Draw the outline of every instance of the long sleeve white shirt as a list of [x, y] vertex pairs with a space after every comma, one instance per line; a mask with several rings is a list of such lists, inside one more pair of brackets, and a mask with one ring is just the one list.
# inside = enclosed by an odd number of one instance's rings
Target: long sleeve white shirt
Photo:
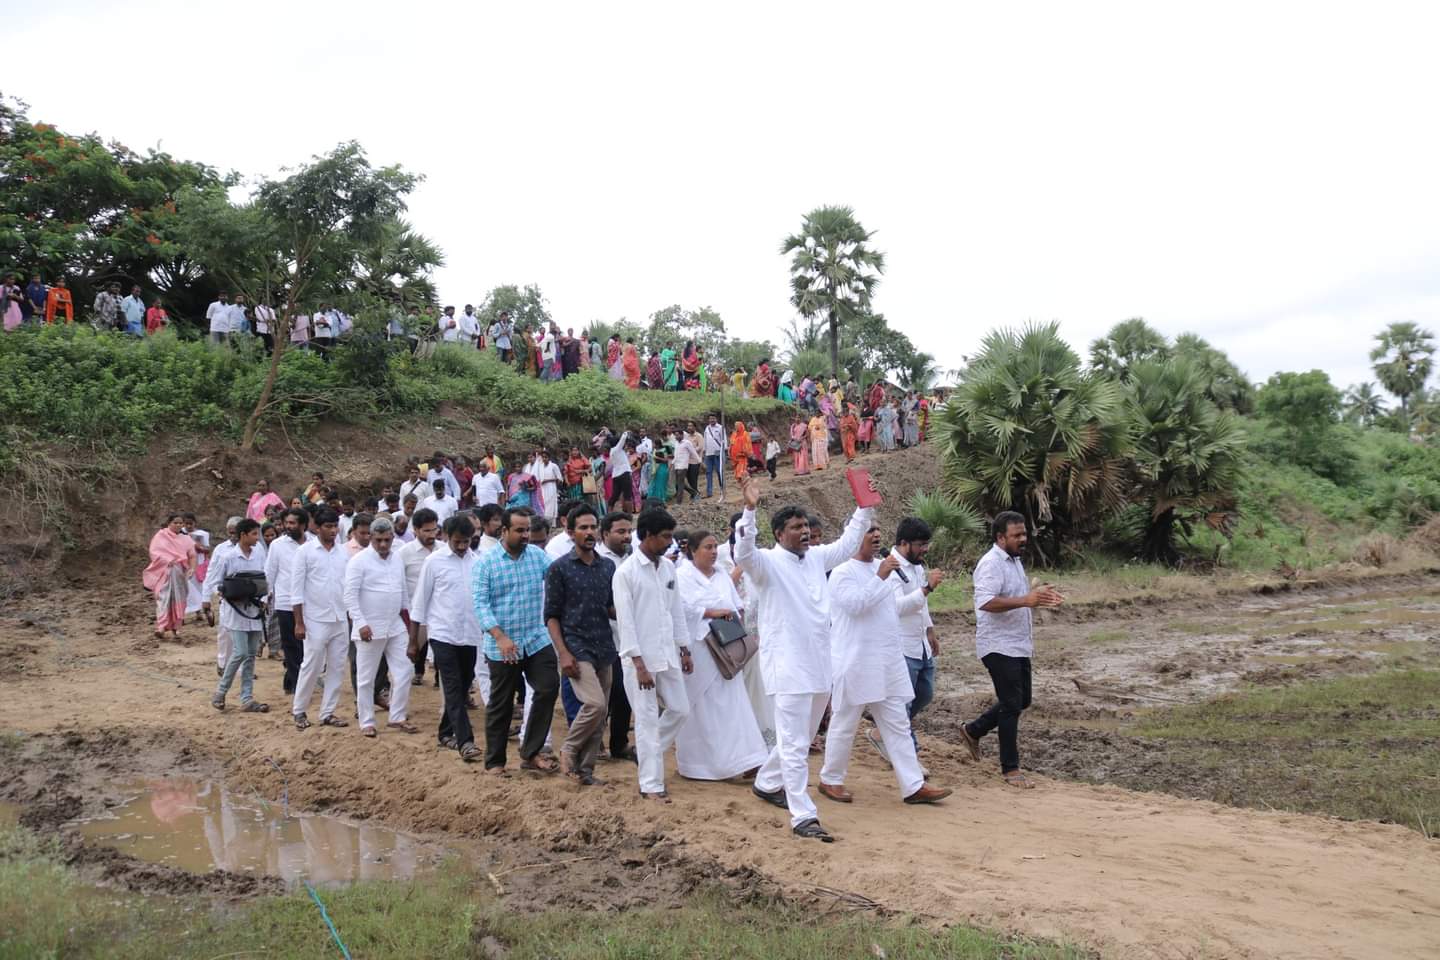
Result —
[[480, 647], [482, 634], [472, 599], [473, 568], [479, 557], [475, 550], [468, 550], [458, 558], [448, 546], [438, 546], [421, 568], [420, 577], [408, 609], [412, 621], [426, 625], [429, 639], [457, 646]]
[[439, 541], [433, 542], [429, 550], [425, 549], [418, 540], [411, 540], [398, 549], [405, 578], [404, 595], [402, 603], [403, 609], [408, 611], [418, 585], [423, 565], [439, 546]]
[[208, 571], [212, 568], [223, 563], [224, 558], [231, 552], [238, 549], [237, 544], [231, 540], [227, 539], [220, 542], [211, 552], [207, 568], [207, 575], [205, 581], [202, 585], [202, 600], [210, 600], [218, 588], [218, 581], [212, 581]]
[[304, 622], [344, 623], [346, 618], [344, 599], [344, 580], [349, 554], [343, 543], [337, 539], [333, 547], [327, 550], [318, 538], [303, 544], [294, 556], [290, 590], [291, 602], [302, 606], [302, 614]]
[[723, 455], [726, 446], [724, 429], [719, 423], [706, 425], [704, 432], [704, 456], [710, 456]]
[[428, 472], [427, 477], [428, 482], [432, 488], [435, 480], [440, 479], [444, 481], [447, 494], [458, 500], [462, 493], [457, 479], [449, 467], [443, 467], [438, 470], [432, 467]]
[[383, 558], [371, 547], [367, 547], [352, 558], [345, 571], [344, 602], [352, 623], [352, 640], [361, 641], [361, 628], [370, 626], [373, 640], [405, 635], [406, 629], [400, 613], [404, 606], [405, 573], [403, 562], [395, 550]]
[[289, 536], [282, 533], [273, 543], [267, 552], [265, 568], [266, 579], [272, 590], [273, 606], [276, 611], [293, 611], [294, 597], [291, 593], [294, 559], [301, 545]]
[[675, 567], [669, 560], [662, 558], [656, 563], [639, 551], [634, 551], [619, 567], [612, 582], [618, 632], [618, 653], [623, 658], [641, 657], [651, 674], [680, 667], [680, 647], [689, 647], [689, 635]]
[[888, 698], [913, 699], [914, 691], [901, 647], [896, 597], [890, 582], [898, 579], [894, 572], [884, 581], [877, 576], [879, 560], [864, 563], [852, 558], [834, 569], [829, 579], [831, 598], [831, 647], [834, 701], [838, 705], [860, 705], [878, 702]]
[[624, 447], [629, 435], [628, 431], [623, 433], [611, 449], [609, 455], [609, 473], [611, 477], [615, 477], [631, 473], [631, 466], [628, 454]]
[[689, 465], [701, 463], [702, 458], [688, 437], [683, 436], [677, 443], [672, 467], [675, 471], [682, 471], [687, 469]]
[[402, 482], [399, 489], [399, 497], [402, 508], [406, 497], [413, 493], [417, 499], [417, 503], [433, 492], [429, 482], [423, 478], [418, 478], [413, 481], [407, 480]]
[[901, 648], [904, 656], [916, 659], [927, 659], [932, 657], [926, 631], [934, 625], [928, 609], [928, 599], [923, 589], [927, 581], [927, 572], [923, 564], [912, 564], [903, 557], [898, 550], [892, 550], [892, 554], [900, 564], [899, 571], [904, 573], [908, 583], [893, 573], [887, 581], [895, 595]]
[[[247, 554], [237, 545], [230, 544], [231, 549], [217, 559], [213, 557], [208, 568], [202, 595], [208, 597], [218, 591], [221, 584], [226, 577], [245, 571], [264, 572], [265, 553], [258, 541]], [[220, 603], [220, 624], [223, 629], [238, 631], [259, 631], [263, 629], [260, 620], [244, 617], [229, 602], [221, 598]]]
[[421, 500], [417, 509], [431, 509], [436, 513], [439, 523], [442, 527], [445, 522], [459, 510], [459, 504], [455, 497], [447, 494], [447, 496], [438, 499], [432, 495]]
[[756, 545], [756, 512], [747, 508], [737, 527], [735, 562], [747, 576], [749, 600], [758, 607], [761, 670], [767, 694], [829, 693], [832, 683], [830, 648], [830, 598], [825, 574], [854, 555], [871, 522], [871, 509], [859, 507], [852, 516], [838, 541], [820, 546], [811, 546], [802, 558], [779, 546], [761, 550]]

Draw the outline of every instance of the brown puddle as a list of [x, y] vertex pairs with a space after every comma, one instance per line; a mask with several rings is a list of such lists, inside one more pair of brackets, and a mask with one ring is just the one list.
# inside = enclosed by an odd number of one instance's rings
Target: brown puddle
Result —
[[130, 784], [123, 791], [136, 795], [112, 811], [108, 817], [80, 822], [81, 835], [114, 847], [135, 858], [196, 873], [224, 870], [243, 874], [276, 876], [288, 883], [343, 884], [359, 880], [404, 880], [434, 869], [450, 854], [444, 848], [385, 828], [321, 815], [283, 815], [279, 807], [262, 802], [252, 794], [236, 794], [217, 781], [169, 780]]

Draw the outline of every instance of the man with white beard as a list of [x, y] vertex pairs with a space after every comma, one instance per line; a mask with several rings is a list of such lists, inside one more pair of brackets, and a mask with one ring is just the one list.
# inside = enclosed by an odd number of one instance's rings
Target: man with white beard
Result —
[[854, 557], [834, 569], [829, 580], [831, 599], [832, 712], [818, 790], [822, 796], [840, 803], [852, 803], [854, 795], [843, 786], [861, 714], [867, 707], [883, 741], [905, 804], [936, 803], [952, 792], [927, 785], [912, 741], [907, 707], [915, 695], [900, 643], [899, 615], [890, 579], [895, 577], [901, 560], [892, 554], [879, 561], [880, 528], [871, 525]]
[[385, 660], [391, 680], [392, 692], [388, 710], [387, 729], [413, 734], [419, 729], [407, 721], [407, 708], [414, 668], [407, 655], [409, 636], [400, 612], [406, 607], [404, 562], [393, 549], [394, 533], [392, 520], [378, 516], [370, 525], [370, 544], [350, 559], [346, 570], [344, 596], [345, 606], [351, 620], [356, 652], [356, 697], [360, 731], [365, 737], [375, 738], [375, 683], [381, 658]]

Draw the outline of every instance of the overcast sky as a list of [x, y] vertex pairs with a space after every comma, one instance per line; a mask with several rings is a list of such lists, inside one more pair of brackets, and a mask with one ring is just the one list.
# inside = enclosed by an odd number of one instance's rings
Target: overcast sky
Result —
[[[1366, 355], [1374, 332], [1393, 319], [1440, 327], [1440, 132], [1434, 102], [1440, 87], [1440, 6], [1421, 3], [912, 5], [898, 3], [522, 4], [49, 2], [6, 11], [3, 91], [29, 101], [33, 118], [253, 174], [273, 174], [343, 140], [359, 139], [375, 164], [399, 163], [427, 178], [411, 200], [410, 219], [447, 252], [438, 283], [445, 302], [477, 302], [497, 283], [539, 283], [562, 327], [647, 314], [670, 303], [717, 308], [732, 334], [778, 341], [791, 316], [781, 239], [817, 204], [850, 204], [888, 259], [875, 307], [949, 368], [990, 328], [1054, 319], [1079, 351], [1116, 321], [1140, 315], [1167, 334], [1196, 331], [1226, 351], [1258, 382], [1276, 370], [1324, 368], [1340, 386], [1372, 377]], [[50, 53], [49, 66], [16, 64], [17, 51]]]

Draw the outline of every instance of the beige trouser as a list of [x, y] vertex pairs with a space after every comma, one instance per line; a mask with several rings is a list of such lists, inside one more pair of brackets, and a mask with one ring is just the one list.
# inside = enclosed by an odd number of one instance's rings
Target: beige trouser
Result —
[[567, 769], [591, 774], [603, 741], [613, 678], [611, 665], [607, 664], [598, 668], [590, 662], [577, 661], [580, 677], [571, 679], [571, 689], [581, 706], [570, 726], [562, 748], [562, 757]]

